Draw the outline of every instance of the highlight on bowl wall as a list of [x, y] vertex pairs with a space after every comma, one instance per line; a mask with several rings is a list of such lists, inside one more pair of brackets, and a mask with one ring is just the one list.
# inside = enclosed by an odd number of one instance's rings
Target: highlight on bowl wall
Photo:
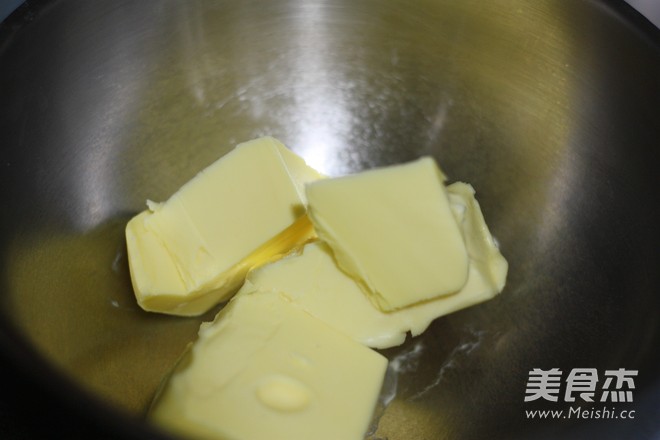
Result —
[[627, 0], [628, 3], [636, 9], [650, 21], [658, 27], [660, 28], [660, 2], [657, 0]]
[[[656, 0], [625, 0], [636, 9], [650, 21], [660, 28], [660, 2]], [[23, 3], [23, 0], [2, 0], [0, 3], [0, 22], [8, 16], [20, 5]]]
[[24, 2], [21, 0], [2, 0], [0, 3], [0, 21], [4, 20], [7, 16], [11, 14], [19, 5]]

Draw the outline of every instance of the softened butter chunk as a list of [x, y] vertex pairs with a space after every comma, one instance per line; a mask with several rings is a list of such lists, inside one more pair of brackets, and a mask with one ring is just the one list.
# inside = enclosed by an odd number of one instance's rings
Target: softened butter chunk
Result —
[[232, 295], [240, 286], [248, 270], [287, 253], [315, 236], [313, 228], [305, 214], [305, 201], [304, 184], [320, 178], [320, 174], [305, 164], [304, 160], [270, 137], [263, 137], [240, 145], [195, 176], [164, 203], [148, 203], [149, 209], [136, 216], [126, 226], [126, 236], [131, 277], [137, 301], [144, 310], [185, 316], [198, 315]]
[[259, 439], [282, 440], [362, 440], [369, 427], [382, 385], [387, 365], [385, 357], [353, 340], [291, 304], [283, 295], [240, 295], [231, 300], [212, 323], [202, 325], [198, 338], [180, 362], [155, 401], [149, 413], [150, 419], [167, 430], [185, 437], [230, 440], [254, 440]]
[[453, 213], [462, 231], [470, 261], [470, 271], [479, 273], [478, 283], [470, 276], [463, 291], [470, 287], [483, 286], [500, 293], [504, 288], [508, 271], [508, 263], [501, 253], [498, 246], [490, 232], [485, 220], [479, 204], [475, 197], [475, 190], [469, 183], [457, 182], [447, 186], [447, 190]]
[[253, 294], [262, 295], [285, 295], [292, 303], [331, 326], [343, 332], [357, 341], [370, 347], [382, 349], [398, 345], [404, 342], [408, 331], [415, 337], [425, 331], [434, 319], [492, 298], [503, 289], [506, 279], [508, 265], [492, 238], [471, 186], [463, 183], [456, 183], [447, 187], [451, 208], [465, 242], [469, 259], [468, 280], [457, 293], [423, 302], [391, 312], [384, 312], [375, 307], [367, 297], [357, 282], [338, 267], [328, 246], [322, 240], [305, 245], [300, 254], [291, 255], [250, 272], [237, 296]]
[[468, 279], [468, 256], [464, 241], [452, 212], [444, 184], [445, 177], [431, 157], [425, 157], [409, 163], [365, 171], [357, 174], [312, 182], [306, 186], [309, 214], [317, 233], [332, 249], [340, 267], [363, 284], [372, 301], [384, 311], [391, 311], [442, 296], [458, 292]]

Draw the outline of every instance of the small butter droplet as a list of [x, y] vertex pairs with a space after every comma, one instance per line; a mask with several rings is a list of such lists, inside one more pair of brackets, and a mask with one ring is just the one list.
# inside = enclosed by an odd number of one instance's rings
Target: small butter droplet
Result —
[[309, 368], [312, 364], [312, 362], [306, 357], [300, 354], [295, 353], [291, 353], [291, 357], [292, 361], [296, 366], [304, 368]]
[[290, 412], [299, 411], [308, 406], [310, 399], [310, 393], [308, 387], [299, 381], [286, 376], [273, 376], [266, 379], [257, 389], [257, 396], [260, 402], [271, 409], [283, 412]]

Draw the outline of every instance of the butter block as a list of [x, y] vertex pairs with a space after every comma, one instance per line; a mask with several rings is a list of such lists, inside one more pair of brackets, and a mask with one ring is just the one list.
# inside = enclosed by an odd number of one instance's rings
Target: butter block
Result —
[[362, 440], [370, 424], [388, 364], [386, 358], [354, 341], [291, 304], [285, 297], [278, 295], [242, 295], [231, 300], [212, 323], [202, 324], [198, 339], [183, 358], [161, 391], [149, 413], [149, 419], [172, 433], [192, 438], [235, 440], [269, 439], [274, 440]]
[[[508, 269], [508, 262], [501, 253], [487, 225], [479, 204], [475, 197], [475, 190], [469, 183], [457, 182], [447, 186], [447, 191], [454, 216], [461, 229], [470, 260], [470, 270], [478, 272], [480, 276], [479, 285], [487, 286], [497, 292], [501, 292], [505, 286]], [[469, 287], [471, 280], [470, 276], [464, 289]]]
[[373, 306], [357, 282], [338, 267], [328, 246], [322, 240], [305, 245], [300, 254], [291, 255], [251, 271], [237, 296], [253, 294], [264, 295], [284, 295], [295, 305], [359, 342], [373, 348], [384, 349], [404, 343], [408, 331], [414, 336], [421, 334], [437, 318], [492, 298], [502, 291], [506, 280], [508, 265], [495, 243], [485, 222], [480, 207], [474, 196], [474, 190], [469, 184], [455, 183], [447, 187], [451, 209], [466, 245], [469, 258], [469, 268], [467, 281], [457, 293], [423, 302], [391, 312], [384, 312]]
[[371, 300], [382, 310], [391, 311], [459, 291], [468, 279], [468, 256], [464, 241], [452, 212], [444, 184], [445, 177], [431, 157], [425, 157], [409, 163], [371, 170], [348, 176], [311, 182], [306, 187], [309, 215], [318, 235], [331, 247], [340, 267], [362, 283]]
[[185, 316], [199, 315], [230, 296], [238, 289], [249, 269], [282, 256], [315, 236], [313, 228], [305, 214], [305, 199], [304, 184], [323, 177], [274, 138], [264, 137], [240, 145], [202, 171], [163, 203], [148, 202], [149, 209], [139, 214], [129, 221], [126, 228], [127, 249], [132, 282], [138, 303], [145, 310]]

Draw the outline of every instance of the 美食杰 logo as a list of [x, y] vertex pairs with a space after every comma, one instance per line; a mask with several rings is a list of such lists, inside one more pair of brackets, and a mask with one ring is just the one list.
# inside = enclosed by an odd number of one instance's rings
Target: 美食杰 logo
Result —
[[[550, 410], [526, 410], [526, 418], [581, 418], [596, 419], [600, 418], [617, 419], [633, 419], [636, 411], [628, 408], [618, 410], [613, 404], [633, 402], [634, 380], [638, 374], [638, 370], [629, 370], [622, 368], [615, 370], [606, 370], [600, 374], [596, 368], [574, 368], [566, 374], [561, 370], [557, 368], [546, 370], [535, 368], [529, 371], [526, 385], [524, 401], [529, 402], [541, 400], [552, 402], [563, 402], [572, 403], [585, 402], [589, 405], [587, 409], [577, 406], [572, 406], [567, 410], [562, 409]], [[603, 403], [599, 408], [591, 403]]]

